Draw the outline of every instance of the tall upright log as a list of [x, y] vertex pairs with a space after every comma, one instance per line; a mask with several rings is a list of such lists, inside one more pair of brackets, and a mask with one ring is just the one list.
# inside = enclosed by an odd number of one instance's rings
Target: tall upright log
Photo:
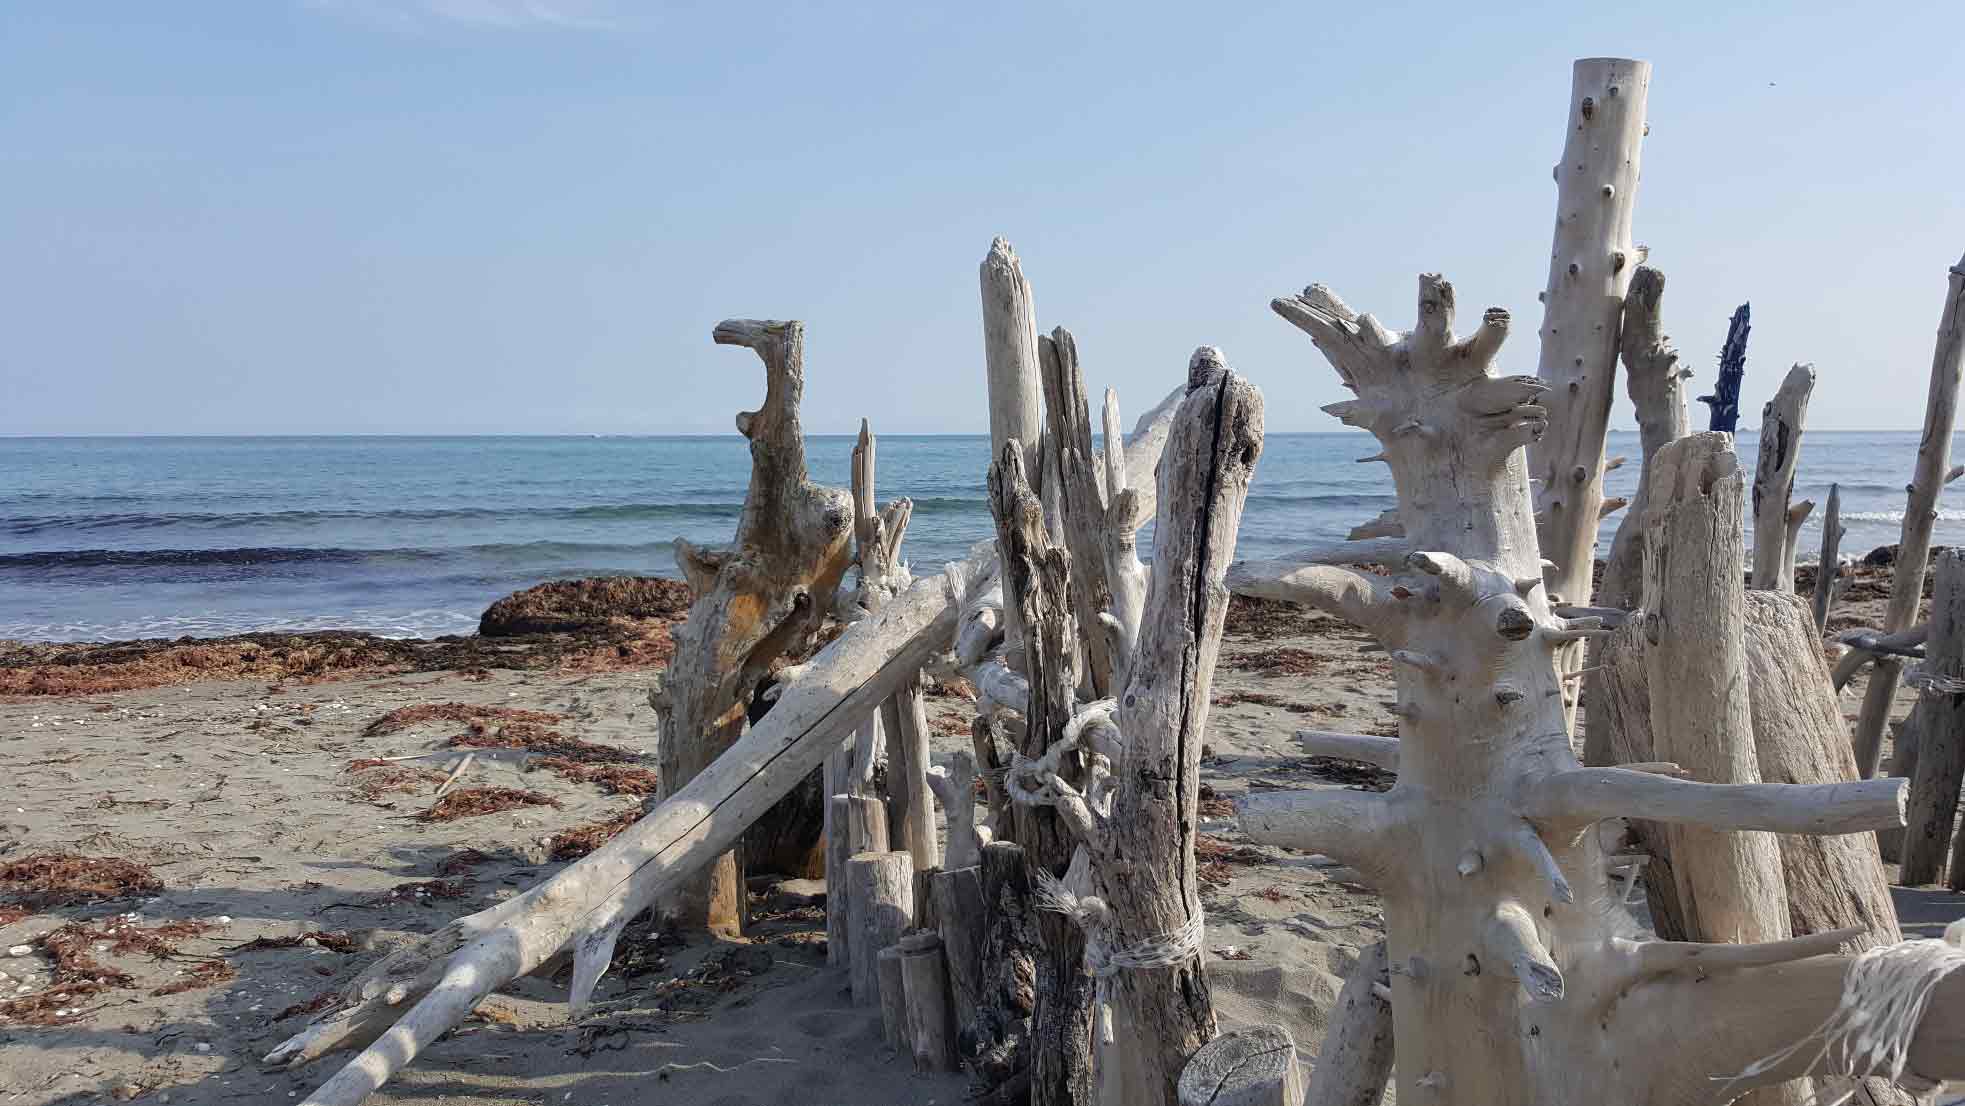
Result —
[[1790, 522], [1790, 502], [1799, 459], [1803, 426], [1816, 375], [1812, 364], [1797, 364], [1792, 367], [1774, 396], [1764, 405], [1757, 464], [1752, 489], [1752, 516], [1754, 532], [1752, 587], [1757, 590], [1793, 591], [1794, 550]]
[[[1657, 758], [1681, 764], [1694, 779], [1714, 783], [1758, 783], [1744, 643], [1745, 609], [1742, 564], [1742, 477], [1729, 437], [1709, 432], [1679, 440], [1661, 449], [1647, 491], [1645, 581], [1647, 657], [1653, 733]], [[1769, 835], [1720, 832], [1698, 826], [1680, 826], [1669, 834], [1672, 858], [1690, 934], [1697, 940], [1745, 943], [1779, 940], [1790, 935], [1777, 842]]]
[[1628, 609], [1641, 601], [1644, 515], [1647, 477], [1658, 449], [1690, 433], [1683, 384], [1690, 371], [1680, 367], [1679, 356], [1662, 329], [1662, 296], [1666, 285], [1664, 273], [1646, 264], [1637, 268], [1624, 301], [1619, 339], [1627, 391], [1633, 405], [1640, 435], [1641, 457], [1640, 475], [1631, 502], [1615, 533], [1597, 600], [1604, 606]]
[[[1638, 261], [1631, 230], [1651, 66], [1647, 62], [1613, 58], [1587, 58], [1574, 63], [1562, 158], [1556, 165], [1557, 216], [1546, 291], [1537, 374], [1547, 389], [1540, 402], [1547, 412], [1548, 432], [1529, 445], [1531, 471], [1541, 479], [1538, 536], [1542, 556], [1555, 564], [1544, 576], [1549, 594], [1574, 605], [1591, 603], [1596, 537], [1602, 504], [1603, 450], [1614, 386], [1622, 305]], [[1574, 722], [1577, 683], [1564, 684], [1566, 725]], [[1563, 671], [1571, 673], [1583, 665], [1579, 646], [1562, 652]]]
[[928, 781], [929, 735], [923, 686], [918, 675], [881, 708], [883, 727], [889, 733], [888, 806], [891, 839], [895, 848], [909, 852], [916, 872], [939, 867], [940, 861], [932, 793]]
[[1027, 855], [1023, 847], [1010, 841], [992, 841], [983, 848], [980, 870], [985, 908], [980, 980], [980, 999], [974, 1011], [973, 1038], [959, 1037], [959, 1049], [973, 1073], [993, 1088], [1010, 1083], [1020, 1073], [1028, 1073], [1032, 1063], [1032, 1024], [1037, 1002], [1038, 959], [1042, 954], [1037, 928], [1038, 918]]
[[1745, 370], [1747, 343], [1751, 328], [1750, 304], [1742, 303], [1730, 318], [1728, 332], [1718, 359], [1719, 365], [1713, 394], [1697, 398], [1709, 407], [1709, 431], [1735, 433], [1739, 414], [1738, 402]]
[[[766, 676], [774, 659], [810, 640], [829, 611], [851, 558], [852, 503], [845, 492], [815, 484], [808, 477], [799, 412], [803, 383], [801, 322], [734, 319], [721, 322], [712, 333], [715, 343], [752, 348], [766, 367], [766, 394], [760, 409], [737, 414], [736, 427], [750, 442], [753, 470], [733, 550], [713, 554], [679, 543], [690, 579], [703, 585], [675, 639], [675, 656], [651, 700], [662, 724], [658, 760], [661, 798], [673, 796], [731, 745], [742, 732], [750, 691]], [[688, 921], [728, 931], [742, 927], [743, 882], [733, 853], [720, 857], [705, 880], [683, 896], [677, 908]]]
[[[1950, 853], [1961, 787], [1965, 779], [1965, 553], [1951, 548], [1938, 557], [1927, 656], [1915, 673], [1921, 692], [1922, 725], [1902, 851], [1900, 881], [1914, 887], [1940, 880]], [[1955, 871], [1950, 881], [1954, 886], [1965, 882]]]
[[1011, 244], [1000, 237], [993, 240], [980, 268], [984, 345], [993, 457], [1000, 456], [1004, 443], [1013, 439], [1020, 443], [1025, 471], [1035, 486], [1043, 469], [1040, 450], [1044, 427], [1039, 353], [1031, 288]]
[[[1917, 621], [1940, 493], [1949, 473], [1951, 440], [1955, 421], [1961, 372], [1965, 367], [1965, 257], [1949, 270], [1949, 285], [1937, 335], [1921, 440], [1912, 481], [1907, 489], [1907, 503], [1885, 616], [1885, 633], [1908, 631]], [[1854, 742], [1859, 769], [1867, 777], [1875, 774], [1880, 758], [1881, 740], [1902, 673], [1901, 662], [1879, 656], [1872, 671], [1859, 716]]]
[[1072, 559], [1071, 590], [1079, 625], [1089, 630], [1084, 639], [1087, 683], [1092, 699], [1115, 693], [1115, 642], [1100, 627], [1100, 616], [1110, 609], [1114, 598], [1107, 577], [1106, 505], [1101, 493], [1099, 468], [1094, 463], [1090, 417], [1075, 338], [1063, 326], [1038, 339], [1045, 397], [1048, 441], [1056, 446], [1059, 464], [1058, 507], [1070, 524], [1062, 529]]
[[1812, 610], [1818, 635], [1825, 633], [1829, 613], [1839, 586], [1841, 568], [1839, 551], [1840, 543], [1845, 531], [1840, 522], [1840, 503], [1839, 484], [1832, 483], [1828, 494], [1823, 522], [1823, 531], [1813, 592]]

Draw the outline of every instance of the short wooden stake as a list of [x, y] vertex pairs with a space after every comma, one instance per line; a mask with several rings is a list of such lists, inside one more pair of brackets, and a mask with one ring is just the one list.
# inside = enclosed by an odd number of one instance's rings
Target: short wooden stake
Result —
[[911, 857], [902, 852], [863, 852], [852, 857], [847, 863], [852, 960], [852, 1000], [858, 1006], [872, 1006], [880, 1001], [878, 953], [897, 942], [911, 918]]
[[955, 1070], [954, 1034], [949, 999], [949, 990], [941, 939], [934, 933], [918, 932], [902, 937], [899, 946], [899, 960], [905, 987], [906, 1032], [917, 1070], [925, 1072], [947, 1072]]
[[880, 1006], [884, 1038], [888, 1046], [901, 1053], [910, 1052], [907, 1031], [906, 1008], [900, 945], [895, 945], [881, 950], [877, 955]]
[[1178, 1106], [1298, 1106], [1303, 1100], [1303, 1080], [1292, 1036], [1280, 1025], [1267, 1024], [1244, 1027], [1222, 1034], [1200, 1048], [1184, 1067], [1177, 1085]]

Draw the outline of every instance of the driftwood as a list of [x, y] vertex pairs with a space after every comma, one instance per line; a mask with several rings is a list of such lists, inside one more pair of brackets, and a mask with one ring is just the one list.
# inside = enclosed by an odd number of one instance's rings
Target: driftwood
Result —
[[[1808, 786], [1762, 783], [1715, 784], [1677, 777], [1664, 768], [1581, 768], [1564, 726], [1555, 650], [1608, 631], [1592, 617], [1564, 618], [1552, 612], [1540, 578], [1521, 446], [1542, 430], [1541, 381], [1487, 375], [1508, 326], [1505, 312], [1489, 311], [1474, 335], [1455, 338], [1452, 287], [1432, 275], [1421, 279], [1417, 328], [1395, 334], [1319, 285], [1273, 306], [1309, 335], [1357, 395], [1332, 413], [1377, 435], [1394, 473], [1409, 547], [1386, 574], [1315, 564], [1250, 566], [1263, 588], [1293, 595], [1364, 627], [1398, 657], [1399, 778], [1391, 791], [1262, 792], [1242, 800], [1241, 823], [1253, 839], [1324, 853], [1376, 884], [1386, 907], [1400, 1102], [1600, 1102], [1616, 1106], [1722, 1101], [1815, 1072], [1821, 1054], [1800, 1048], [1727, 1084], [1713, 1074], [1740, 1072], [1816, 1030], [1837, 1006], [1853, 958], [1830, 954], [1852, 935], [1841, 931], [1780, 942], [1723, 947], [1642, 940], [1625, 924], [1596, 822], [1617, 817], [1759, 832], [1847, 833], [1901, 822], [1900, 781]], [[1965, 1069], [1965, 1031], [1950, 1020], [1965, 1001], [1965, 977], [1943, 982], [1910, 1039], [1908, 1071], [1926, 1079]], [[1698, 617], [1674, 604], [1640, 625], [1663, 651], [1680, 651], [1680, 630]], [[1647, 513], [1695, 506], [1711, 489], [1656, 480]], [[1736, 543], [1731, 586], [1742, 588]]]
[[948, 968], [950, 1002], [955, 1018], [954, 1050], [959, 1061], [967, 1065], [978, 1056], [985, 1033], [981, 1026], [981, 1009], [985, 989], [983, 979], [983, 947], [987, 916], [982, 874], [979, 865], [936, 872], [929, 887], [935, 921], [945, 952]]
[[[1927, 658], [1913, 673], [1920, 687], [1922, 721], [1901, 856], [1900, 882], [1913, 886], [1936, 882], [1943, 877], [1952, 846], [1961, 782], [1965, 782], [1965, 680], [1965, 600], [1965, 553], [1950, 549], [1938, 556]], [[1950, 885], [1965, 886], [1965, 876], [1954, 862]]]
[[941, 939], [934, 933], [915, 933], [903, 937], [899, 943], [900, 967], [904, 985], [906, 1036], [917, 1070], [925, 1072], [943, 1072], [955, 1070], [955, 1033], [951, 1015], [950, 992]]
[[888, 1047], [904, 1054], [910, 1053], [908, 1034], [906, 991], [901, 962], [902, 952], [900, 945], [896, 944], [879, 951], [876, 958], [881, 1019], [884, 1040]]
[[1288, 1030], [1280, 1025], [1266, 1024], [1245, 1027], [1217, 1036], [1195, 1052], [1178, 1078], [1177, 1106], [1298, 1106], [1303, 1100], [1303, 1077], [1296, 1055], [1295, 1043]]
[[[1647, 62], [1593, 57], [1575, 62], [1562, 157], [1556, 166], [1557, 216], [1546, 291], [1537, 374], [1545, 388], [1537, 403], [1546, 411], [1547, 431], [1528, 442], [1529, 466], [1540, 480], [1537, 534], [1542, 557], [1555, 563], [1544, 576], [1550, 601], [1590, 604], [1597, 529], [1602, 509], [1603, 451], [1614, 387], [1620, 316], [1625, 295], [1640, 258], [1631, 235], [1651, 66]], [[1584, 666], [1581, 645], [1562, 650], [1561, 671], [1573, 672]], [[1579, 683], [1564, 684], [1566, 718], [1573, 723]]]
[[1698, 401], [1709, 406], [1709, 431], [1735, 433], [1739, 416], [1738, 401], [1745, 370], [1746, 349], [1751, 327], [1750, 303], [1743, 303], [1730, 318], [1727, 336], [1719, 356], [1719, 367], [1712, 395], [1698, 397]]
[[963, 750], [952, 754], [947, 765], [929, 767], [925, 779], [946, 816], [947, 849], [942, 867], [955, 870], [972, 867], [980, 861], [980, 842], [977, 835], [975, 785], [977, 776], [974, 752]]
[[913, 911], [911, 861], [907, 852], [861, 852], [848, 859], [845, 881], [849, 889], [849, 921], [853, 956], [850, 976], [852, 998], [856, 1005], [876, 1006], [881, 1000], [878, 954], [898, 942], [910, 923]]
[[895, 848], [909, 852], [916, 871], [940, 866], [931, 789], [927, 780], [929, 735], [922, 682], [918, 674], [881, 708], [883, 728], [889, 736], [887, 784], [890, 839]]
[[[766, 370], [766, 395], [759, 410], [738, 413], [736, 427], [750, 442], [753, 471], [733, 549], [714, 553], [677, 541], [678, 558], [698, 596], [682, 626], [675, 632], [675, 656], [650, 700], [661, 721], [658, 767], [661, 798], [672, 797], [732, 744], [742, 731], [750, 691], [765, 678], [774, 659], [809, 640], [833, 606], [834, 594], [851, 560], [851, 504], [846, 492], [817, 485], [808, 480], [799, 410], [803, 384], [802, 323], [735, 319], [717, 325], [715, 343], [748, 347], [757, 353]], [[685, 919], [726, 931], [741, 928], [745, 897], [735, 854], [727, 854], [675, 905]]]
[[994, 841], [983, 847], [981, 866], [985, 911], [980, 974], [981, 996], [975, 1011], [975, 1041], [964, 1041], [962, 1051], [974, 1074], [988, 1086], [1001, 1088], [1020, 1075], [1029, 1079], [1031, 1023], [1036, 1008], [1037, 958], [1041, 953], [1037, 928], [1037, 909], [1028, 861], [1023, 847], [1008, 841]]
[[1390, 981], [1385, 941], [1363, 949], [1330, 1014], [1329, 1024], [1303, 1098], [1303, 1106], [1378, 1106], [1391, 1079], [1394, 1063], [1393, 1016], [1388, 996]]
[[1662, 298], [1666, 281], [1663, 273], [1647, 265], [1636, 269], [1623, 305], [1620, 341], [1627, 391], [1634, 408], [1641, 441], [1641, 471], [1630, 509], [1619, 522], [1605, 566], [1602, 585], [1596, 598], [1605, 606], [1622, 609], [1636, 606], [1641, 599], [1643, 536], [1646, 478], [1658, 449], [1690, 432], [1682, 382], [1690, 373], [1679, 366], [1679, 356], [1663, 333]]
[[[1928, 562], [1939, 494], [1949, 476], [1950, 446], [1955, 419], [1961, 370], [1965, 370], [1965, 257], [1949, 270], [1949, 285], [1937, 335], [1920, 446], [1903, 521], [1883, 630], [1894, 635], [1916, 624]], [[1895, 661], [1880, 658], [1871, 672], [1854, 738], [1857, 763], [1864, 776], [1874, 775], [1880, 762], [1881, 742], [1903, 667]]]
[[1813, 365], [1795, 364], [1773, 397], [1764, 405], [1757, 464], [1752, 487], [1752, 522], [1754, 534], [1752, 587], [1757, 590], [1793, 591], [1795, 554], [1794, 537], [1801, 518], [1791, 516], [1792, 491], [1799, 460], [1803, 427], [1816, 376]]
[[[890, 851], [890, 825], [886, 811], [886, 805], [882, 800], [869, 796], [842, 795], [833, 797], [835, 802], [843, 801], [842, 807], [848, 860], [859, 853], [868, 852], [882, 853]], [[850, 889], [846, 895], [850, 900]]]
[[859, 720], [915, 674], [950, 638], [957, 613], [941, 580], [923, 581], [873, 616], [854, 624], [810, 661], [765, 717], [687, 785], [605, 846], [510, 900], [452, 922], [420, 943], [382, 958], [348, 985], [343, 1007], [319, 1017], [267, 1055], [269, 1064], [302, 1063], [338, 1049], [376, 1042], [313, 1092], [305, 1106], [354, 1106], [433, 1041], [459, 1023], [487, 994], [572, 952], [574, 957], [572, 1007], [582, 1008], [611, 962], [615, 939], [627, 921], [676, 889], [737, 840], [754, 820], [826, 759]]
[[1828, 617], [1840, 584], [1841, 568], [1839, 549], [1845, 530], [1840, 521], [1840, 503], [1839, 484], [1832, 483], [1827, 497], [1823, 525], [1823, 532], [1813, 593], [1812, 611], [1818, 635], [1825, 633]]

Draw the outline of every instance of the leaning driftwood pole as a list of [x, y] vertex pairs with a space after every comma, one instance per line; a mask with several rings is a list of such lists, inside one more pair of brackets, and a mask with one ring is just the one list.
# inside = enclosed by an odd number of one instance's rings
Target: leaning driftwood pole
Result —
[[[847, 493], [814, 484], [808, 477], [799, 412], [803, 383], [801, 322], [734, 319], [719, 323], [713, 334], [716, 344], [750, 347], [766, 367], [766, 394], [760, 409], [737, 414], [736, 427], [750, 442], [752, 473], [733, 552], [712, 553], [678, 542], [678, 552], [698, 596], [675, 638], [676, 654], [651, 700], [660, 717], [659, 772], [661, 797], [673, 796], [713, 761], [742, 733], [750, 691], [768, 674], [772, 661], [812, 636], [833, 606], [834, 594], [850, 562], [852, 509]], [[680, 906], [688, 921], [726, 930], [740, 929], [745, 898], [734, 854], [726, 854]]]
[[1813, 615], [1818, 635], [1825, 633], [1829, 613], [1838, 589], [1841, 566], [1839, 548], [1845, 530], [1840, 523], [1840, 505], [1839, 484], [1832, 483], [1826, 502], [1822, 538], [1813, 593]]
[[[1614, 386], [1620, 316], [1625, 295], [1638, 261], [1631, 231], [1651, 65], [1644, 61], [1590, 57], [1574, 64], [1563, 154], [1555, 169], [1558, 209], [1546, 291], [1537, 375], [1546, 387], [1539, 404], [1547, 410], [1548, 432], [1529, 445], [1531, 471], [1541, 479], [1538, 536], [1542, 556], [1555, 563], [1544, 575], [1549, 595], [1578, 606], [1591, 603], [1596, 538], [1602, 506], [1603, 450]], [[1562, 652], [1563, 671], [1581, 668], [1581, 647]], [[1578, 683], [1565, 684], [1566, 718], [1573, 721]]]
[[763, 719], [694, 779], [605, 846], [516, 897], [455, 921], [414, 946], [383, 957], [348, 986], [343, 1007], [320, 1017], [268, 1054], [268, 1064], [299, 1064], [336, 1050], [376, 1042], [315, 1091], [303, 1106], [354, 1106], [464, 1018], [488, 993], [572, 950], [574, 957], [572, 1006], [581, 1007], [611, 962], [615, 941], [627, 921], [676, 889], [741, 837], [747, 826], [815, 769], [866, 713], [887, 698], [949, 640], [956, 616], [941, 579], [923, 581], [875, 615], [854, 624], [816, 656]]
[[[1947, 477], [1961, 371], [1965, 366], [1965, 257], [1949, 270], [1949, 286], [1937, 335], [1921, 441], [1904, 517], [1884, 626], [1887, 635], [1908, 630], [1917, 622], [1939, 496]], [[1880, 759], [1881, 741], [1902, 671], [1901, 663], [1879, 656], [1872, 671], [1859, 716], [1854, 742], [1859, 769], [1866, 776], [1875, 774]]]
[[1719, 356], [1719, 369], [1712, 395], [1698, 397], [1699, 402], [1707, 404], [1710, 410], [1709, 431], [1735, 433], [1739, 414], [1738, 401], [1744, 374], [1747, 343], [1750, 330], [1750, 304], [1743, 302], [1730, 319], [1728, 333]]
[[[1965, 553], [1949, 549], [1938, 557], [1927, 658], [1913, 676], [1921, 686], [1923, 723], [1901, 856], [1900, 882], [1913, 887], [1939, 881], [1949, 856], [1961, 786], [1965, 779]], [[1960, 872], [1953, 871], [1950, 882], [1955, 886], [1965, 883]]]
[[[1701, 783], [1654, 771], [1578, 766], [1564, 724], [1554, 650], [1603, 630], [1596, 617], [1558, 618], [1543, 595], [1521, 446], [1543, 430], [1540, 380], [1486, 375], [1507, 330], [1507, 313], [1492, 309], [1473, 336], [1454, 337], [1452, 287], [1433, 275], [1421, 278], [1418, 327], [1397, 335], [1318, 285], [1273, 306], [1310, 336], [1358, 396], [1330, 410], [1377, 436], [1392, 467], [1409, 544], [1405, 552], [1364, 543], [1389, 574], [1306, 560], [1236, 566], [1234, 584], [1315, 604], [1371, 631], [1393, 654], [1399, 687], [1400, 773], [1392, 791], [1263, 792], [1242, 800], [1242, 824], [1254, 839], [1320, 852], [1355, 869], [1382, 892], [1388, 932], [1400, 1102], [1599, 1102], [1609, 1106], [1714, 1103], [1810, 1073], [1822, 1062], [1820, 1051], [1798, 1048], [1728, 1084], [1724, 1079], [1816, 1031], [1838, 1006], [1854, 960], [1830, 954], [1852, 935], [1838, 932], [1767, 944], [1724, 946], [1637, 940], [1614, 896], [1595, 823], [1612, 816], [1749, 831], [1844, 833], [1901, 822], [1902, 783], [1890, 780], [1815, 786]], [[1910, 1037], [1908, 1072], [1927, 1079], [1965, 1068], [1965, 1029], [1947, 1020], [1965, 1005], [1965, 972], [1945, 979]], [[1660, 624], [1662, 648], [1679, 648], [1671, 622]]]
[[1388, 999], [1390, 981], [1385, 941], [1363, 949], [1330, 1014], [1328, 1028], [1309, 1079], [1301, 1106], [1379, 1106], [1391, 1077], [1395, 1060], [1392, 1010]]
[[1752, 587], [1757, 590], [1793, 591], [1794, 553], [1789, 513], [1807, 407], [1817, 375], [1812, 364], [1795, 364], [1773, 397], [1764, 406], [1756, 469], [1752, 489], [1752, 518], [1754, 533]]

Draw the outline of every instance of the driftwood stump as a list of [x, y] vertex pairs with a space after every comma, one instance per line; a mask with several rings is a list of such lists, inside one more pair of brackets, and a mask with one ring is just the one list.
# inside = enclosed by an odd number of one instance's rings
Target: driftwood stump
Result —
[[[710, 552], [678, 541], [678, 557], [699, 597], [675, 635], [676, 653], [651, 701], [661, 720], [659, 763], [661, 797], [671, 797], [727, 749], [742, 732], [749, 692], [763, 680], [775, 659], [809, 640], [833, 605], [833, 597], [850, 562], [852, 509], [847, 493], [813, 484], [808, 477], [799, 412], [803, 384], [802, 323], [737, 319], [718, 324], [713, 337], [718, 344], [744, 346], [757, 352], [766, 370], [766, 396], [759, 410], [738, 413], [737, 428], [750, 442], [753, 472], [734, 546], [728, 552]], [[726, 930], [741, 928], [743, 885], [734, 854], [726, 854], [676, 907], [685, 920]]]

